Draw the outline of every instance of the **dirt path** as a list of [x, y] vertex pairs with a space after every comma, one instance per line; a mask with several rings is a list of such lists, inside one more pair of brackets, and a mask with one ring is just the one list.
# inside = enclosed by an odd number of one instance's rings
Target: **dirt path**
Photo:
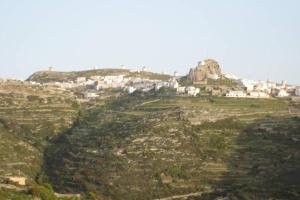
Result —
[[193, 193], [182, 195], [177, 195], [169, 197], [162, 198], [156, 199], [154, 200], [174, 200], [185, 199], [189, 197], [198, 197], [202, 195], [204, 193], [200, 192], [195, 192], [197, 193]]
[[155, 100], [144, 102], [133, 107], [134, 110], [136, 107], [142, 106], [147, 104], [156, 102], [160, 100], [161, 99], [155, 99]]

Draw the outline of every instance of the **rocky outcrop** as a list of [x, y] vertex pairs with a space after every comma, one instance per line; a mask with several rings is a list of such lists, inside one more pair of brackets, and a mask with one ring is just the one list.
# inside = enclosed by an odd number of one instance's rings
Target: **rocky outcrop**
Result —
[[206, 60], [199, 62], [197, 67], [195, 68], [190, 69], [189, 75], [188, 76], [190, 80], [194, 83], [196, 82], [200, 82], [204, 81], [209, 77], [213, 75], [214, 76], [222, 77], [222, 74], [221, 69], [217, 61], [216, 61], [212, 59], [206, 59]]

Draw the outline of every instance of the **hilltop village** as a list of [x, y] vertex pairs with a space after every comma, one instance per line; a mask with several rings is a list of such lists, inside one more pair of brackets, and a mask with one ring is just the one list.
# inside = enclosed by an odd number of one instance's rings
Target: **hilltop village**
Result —
[[[276, 83], [272, 81], [258, 81], [239, 78], [235, 76], [223, 74], [219, 65], [218, 62], [212, 59], [207, 59], [198, 63], [198, 64], [195, 68], [191, 68], [187, 76], [178, 76], [178, 72], [174, 72], [173, 76], [155, 77], [148, 77], [142, 75], [149, 73], [144, 66], [140, 71], [119, 70], [121, 71], [113, 74], [107, 73], [104, 75], [96, 75], [90, 72], [88, 76], [82, 76], [78, 75], [69, 79], [55, 80], [57, 79], [50, 79], [46, 81], [41, 81], [34, 75], [29, 78], [26, 82], [33, 85], [52, 86], [65, 90], [80, 89], [82, 97], [87, 98], [95, 98], [99, 96], [103, 90], [110, 89], [131, 94], [137, 91], [143, 92], [158, 91], [163, 88], [167, 88], [175, 91], [177, 95], [195, 96], [202, 95], [222, 96], [240, 98], [259, 98], [282, 97], [287, 97], [300, 96], [300, 87], [287, 84], [284, 80], [282, 83]], [[46, 71], [42, 73], [52, 73], [54, 68], [50, 67], [48, 72]]]
[[[153, 73], [143, 68], [139, 71], [124, 69], [98, 69], [69, 72], [59, 72], [52, 69], [34, 73], [25, 81], [9, 79], [0, 79], [0, 199], [40, 199], [45, 193], [55, 200], [76, 199], [120, 199], [124, 200], [139, 199], [173, 199], [177, 197], [197, 199], [286, 199], [281, 196], [293, 197], [287, 199], [299, 199], [300, 191], [298, 182], [300, 161], [299, 147], [300, 113], [300, 88], [283, 82], [261, 81], [248, 80], [224, 74], [218, 62], [210, 58], [200, 62], [184, 76]], [[285, 179], [289, 172], [289, 179]]]

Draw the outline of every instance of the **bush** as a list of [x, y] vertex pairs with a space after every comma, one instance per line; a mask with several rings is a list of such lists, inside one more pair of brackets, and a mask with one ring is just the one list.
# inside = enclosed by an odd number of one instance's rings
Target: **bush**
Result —
[[55, 195], [51, 185], [46, 183], [42, 185], [38, 185], [34, 183], [31, 187], [30, 192], [33, 196], [41, 199], [42, 200], [55, 200], [57, 199]]
[[38, 96], [32, 95], [28, 95], [30, 96], [27, 96], [28, 101], [38, 101], [40, 98]]
[[185, 178], [185, 175], [181, 166], [178, 166], [174, 165], [170, 167], [166, 170], [166, 174], [167, 174], [173, 178]]
[[98, 195], [92, 192], [88, 192], [83, 198], [83, 200], [103, 200], [104, 199], [102, 195]]
[[96, 200], [96, 195], [94, 193], [90, 192], [85, 196], [86, 197], [83, 199], [87, 200]]
[[225, 142], [225, 138], [223, 136], [217, 135], [213, 135], [209, 137], [209, 145], [210, 147], [215, 149], [218, 150], [224, 150], [226, 146]]

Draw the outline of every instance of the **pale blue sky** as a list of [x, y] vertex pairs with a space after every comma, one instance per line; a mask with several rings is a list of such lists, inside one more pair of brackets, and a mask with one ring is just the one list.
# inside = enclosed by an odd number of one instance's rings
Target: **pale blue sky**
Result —
[[198, 61], [208, 57], [216, 59], [221, 65], [223, 72], [249, 78], [260, 80], [272, 79], [278, 81], [284, 79], [291, 83], [300, 84], [300, 1], [295, 0], [149, 0], [23, 0], [0, 0], [0, 77], [14, 77], [25, 78], [32, 73], [39, 70], [44, 70], [53, 65], [60, 71], [90, 69], [94, 66], [117, 67], [123, 64], [128, 66], [135, 67], [145, 65], [151, 70], [158, 72], [164, 71], [171, 73], [176, 69], [181, 74], [187, 73], [190, 67], [194, 67]]

